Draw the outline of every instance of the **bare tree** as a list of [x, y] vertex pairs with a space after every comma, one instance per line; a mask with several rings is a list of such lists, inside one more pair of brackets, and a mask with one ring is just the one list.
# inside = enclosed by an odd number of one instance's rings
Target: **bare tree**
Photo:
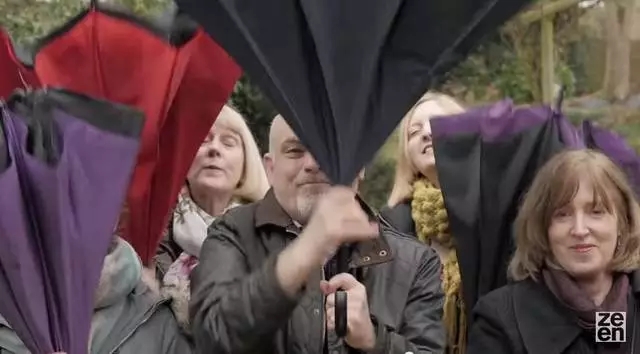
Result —
[[605, 14], [606, 64], [603, 83], [603, 92], [607, 99], [614, 101], [623, 101], [627, 99], [630, 94], [631, 37], [632, 23], [634, 17], [637, 0], [608, 0], [604, 2], [606, 15]]

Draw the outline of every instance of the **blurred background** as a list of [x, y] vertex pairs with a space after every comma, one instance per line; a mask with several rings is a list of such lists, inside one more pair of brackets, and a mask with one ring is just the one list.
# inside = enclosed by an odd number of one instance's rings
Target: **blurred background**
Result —
[[[485, 40], [483, 44], [442, 82], [438, 89], [459, 99], [467, 106], [476, 106], [506, 98], [523, 105], [544, 103], [553, 104], [561, 87], [565, 88], [564, 112], [574, 123], [588, 117], [621, 133], [640, 152], [640, 0], [536, 0], [502, 28], [497, 34]], [[9, 31], [15, 41], [27, 47], [83, 10], [88, 5], [86, 0], [0, 0], [0, 24]], [[231, 103], [247, 118], [263, 153], [267, 149], [268, 127], [276, 111], [251, 82], [250, 77], [244, 77], [238, 82]], [[384, 204], [393, 179], [396, 148], [395, 134], [388, 141], [368, 167], [366, 181], [362, 187], [364, 198], [377, 207]], [[156, 16], [169, 6], [170, 0], [101, 0], [125, 7], [142, 16]], [[429, 46], [429, 38], [424, 38], [424, 45]]]

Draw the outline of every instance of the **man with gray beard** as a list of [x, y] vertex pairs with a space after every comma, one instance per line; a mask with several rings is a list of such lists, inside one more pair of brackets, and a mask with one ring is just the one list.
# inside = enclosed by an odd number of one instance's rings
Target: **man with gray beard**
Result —
[[[331, 185], [313, 158], [281, 116], [273, 120], [270, 132], [270, 151], [265, 156], [264, 163], [272, 188], [262, 201], [230, 210], [211, 226], [201, 251], [199, 264], [192, 274], [190, 314], [197, 353], [235, 354], [250, 353], [298, 354], [309, 353], [443, 353], [445, 336], [442, 320], [443, 296], [440, 277], [441, 265], [435, 252], [414, 238], [400, 234], [373, 213], [357, 196], [355, 192], [363, 175], [359, 176], [351, 188]], [[340, 288], [348, 294], [347, 336], [340, 340], [335, 334], [334, 292]], [[326, 278], [326, 270], [333, 264], [332, 257], [342, 244], [351, 248], [350, 271]]]

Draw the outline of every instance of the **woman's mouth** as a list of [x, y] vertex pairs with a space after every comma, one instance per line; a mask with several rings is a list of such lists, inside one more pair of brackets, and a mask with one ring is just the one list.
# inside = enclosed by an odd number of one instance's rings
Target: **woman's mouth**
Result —
[[572, 250], [578, 253], [586, 253], [595, 248], [595, 245], [589, 244], [580, 244], [578, 245], [577, 245], [570, 247]]

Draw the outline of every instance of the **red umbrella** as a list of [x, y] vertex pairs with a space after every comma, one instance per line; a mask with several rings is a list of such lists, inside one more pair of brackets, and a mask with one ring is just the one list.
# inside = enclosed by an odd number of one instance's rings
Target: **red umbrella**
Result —
[[16, 88], [35, 87], [39, 87], [38, 81], [35, 75], [31, 69], [25, 65], [18, 59], [11, 39], [4, 29], [0, 28], [0, 71], [2, 79], [0, 82], [0, 99], [6, 99]]
[[89, 8], [43, 39], [36, 52], [34, 61], [35, 71], [43, 84], [57, 86], [119, 103], [135, 106], [146, 114], [141, 147], [127, 198], [129, 214], [124, 236], [132, 244], [146, 264], [152, 259], [169, 214], [192, 159], [223, 105], [227, 100], [240, 73], [240, 69], [222, 48], [210, 39], [205, 37], [194, 23], [181, 16], [179, 21], [172, 21], [170, 30], [120, 10], [93, 2]]

